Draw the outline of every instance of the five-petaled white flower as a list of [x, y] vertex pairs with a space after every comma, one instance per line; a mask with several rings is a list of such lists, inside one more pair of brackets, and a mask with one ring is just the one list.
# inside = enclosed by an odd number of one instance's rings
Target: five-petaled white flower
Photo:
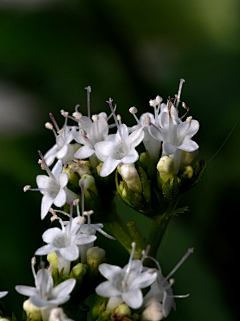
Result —
[[63, 221], [59, 218], [60, 224], [61, 222], [62, 229], [56, 228], [58, 227], [51, 228], [45, 231], [42, 236], [44, 242], [48, 244], [41, 247], [34, 253], [37, 255], [46, 255], [55, 252], [57, 256], [58, 262], [58, 268], [60, 272], [63, 268], [63, 274], [69, 274], [70, 270], [70, 265], [71, 261], [74, 261], [79, 258], [80, 254], [80, 248], [82, 245], [91, 244], [96, 240], [96, 235], [89, 235], [81, 233], [81, 228], [84, 223], [85, 219], [81, 217], [77, 217], [73, 219], [70, 216], [70, 220], [65, 227]]
[[117, 266], [104, 263], [99, 266], [99, 272], [109, 281], [106, 281], [97, 286], [96, 293], [101, 296], [110, 298], [107, 305], [107, 310], [111, 311], [123, 302], [125, 302], [130, 308], [137, 309], [141, 307], [143, 302], [143, 297], [141, 289], [146, 287], [152, 284], [157, 278], [157, 274], [154, 269], [148, 269], [144, 271], [143, 270], [142, 260], [132, 260], [135, 246], [135, 243], [133, 243], [133, 249], [128, 263], [123, 269]]
[[43, 321], [48, 320], [51, 309], [60, 305], [66, 302], [70, 299], [70, 294], [74, 288], [77, 280], [71, 278], [59, 284], [55, 288], [53, 283], [53, 279], [51, 275], [51, 266], [48, 270], [43, 267], [36, 273], [34, 269], [35, 259], [34, 257], [32, 260], [32, 268], [33, 274], [35, 281], [35, 287], [20, 285], [16, 286], [16, 290], [21, 294], [29, 297], [29, 301], [35, 306], [40, 308], [41, 310]]

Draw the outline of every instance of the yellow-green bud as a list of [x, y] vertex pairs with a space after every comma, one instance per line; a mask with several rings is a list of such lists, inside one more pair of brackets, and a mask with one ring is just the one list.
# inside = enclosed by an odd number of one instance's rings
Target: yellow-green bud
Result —
[[119, 172], [123, 179], [131, 190], [135, 192], [141, 193], [142, 191], [141, 183], [140, 178], [134, 164], [124, 164], [120, 167], [118, 167]]
[[181, 160], [180, 167], [181, 169], [184, 168], [184, 167], [192, 164], [194, 159], [198, 156], [199, 152], [198, 148], [197, 150], [193, 151], [194, 152], [190, 152], [182, 151], [181, 154]]
[[74, 163], [70, 166], [72, 171], [77, 172], [79, 175], [81, 177], [86, 174], [92, 175], [91, 174], [91, 172], [89, 168], [90, 164], [88, 161], [84, 161], [83, 160], [79, 161], [74, 161]]
[[98, 195], [96, 187], [95, 180], [93, 176], [88, 174], [84, 174], [79, 181], [79, 183], [80, 187], [83, 183], [84, 189], [84, 196], [87, 198], [91, 198], [91, 197], [87, 189], [89, 189], [97, 195]]
[[174, 163], [173, 159], [168, 156], [164, 156], [162, 157], [161, 157], [157, 165], [157, 170], [159, 171], [160, 177], [163, 182], [164, 183], [175, 174], [174, 169]]
[[192, 166], [189, 165], [189, 166], [184, 167], [183, 172], [181, 176], [182, 178], [186, 178], [191, 179], [193, 175], [194, 171], [192, 167]]
[[0, 317], [0, 321], [10, 321], [10, 319], [2, 317]]
[[58, 270], [58, 263], [57, 256], [55, 252], [54, 252], [52, 253], [51, 253], [47, 255], [47, 259], [50, 265], [51, 264], [53, 268], [53, 270]]
[[42, 316], [40, 308], [35, 306], [28, 300], [26, 300], [23, 304], [23, 308], [26, 312], [28, 321], [29, 320], [36, 321], [40, 321], [42, 320]]
[[115, 310], [115, 313], [119, 314], [123, 316], [131, 316], [131, 309], [124, 303], [120, 304]]
[[105, 257], [106, 253], [105, 250], [96, 246], [96, 247], [89, 248], [87, 252], [87, 262], [89, 266], [90, 264], [91, 269], [95, 272], [98, 273], [98, 267], [101, 263], [105, 261]]
[[77, 280], [82, 280], [83, 276], [85, 275], [87, 271], [87, 267], [86, 265], [82, 263], [79, 263], [77, 264], [73, 267], [71, 271], [70, 276], [71, 277], [75, 278]]

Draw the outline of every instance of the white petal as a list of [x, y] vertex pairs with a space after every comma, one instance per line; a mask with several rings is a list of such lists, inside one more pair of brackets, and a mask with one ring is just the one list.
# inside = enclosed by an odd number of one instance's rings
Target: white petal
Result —
[[2, 298], [8, 294], [8, 291], [1, 291], [0, 294], [0, 298]]
[[22, 285], [18, 285], [20, 286], [16, 286], [15, 288], [17, 292], [23, 295], [28, 296], [36, 295], [38, 291], [37, 290], [35, 287], [26, 286]]
[[62, 236], [63, 233], [62, 230], [56, 227], [52, 228], [51, 228], [47, 230], [43, 233], [42, 238], [45, 243], [52, 243], [55, 237], [57, 236], [59, 236], [57, 237]]
[[95, 150], [93, 148], [86, 145], [81, 147], [80, 147], [74, 155], [75, 158], [79, 159], [83, 159], [87, 158], [91, 156], [95, 153]]
[[69, 246], [64, 248], [59, 249], [59, 251], [63, 258], [69, 261], [72, 261], [76, 260], [79, 256], [79, 250], [77, 245], [75, 244], [73, 244]]
[[139, 275], [133, 280], [131, 284], [131, 288], [144, 288], [150, 285], [155, 281], [157, 277], [157, 273], [150, 273], [147, 271], [145, 272], [144, 272]]
[[149, 128], [149, 132], [152, 137], [159, 141], [163, 141], [164, 139], [162, 134], [162, 130], [160, 129], [155, 128], [157, 127], [151, 126]]
[[127, 292], [122, 293], [122, 298], [127, 305], [131, 308], [136, 309], [140, 308], [143, 302], [143, 298], [141, 290], [137, 289], [134, 289]]
[[68, 145], [66, 144], [56, 153], [56, 157], [59, 159], [61, 159], [65, 157], [68, 151]]
[[56, 247], [51, 244], [46, 244], [48, 245], [45, 245], [39, 248], [35, 253], [35, 255], [46, 255], [54, 252], [58, 249]]
[[190, 152], [192, 152], [198, 149], [199, 148], [198, 144], [194, 141], [190, 140], [187, 140], [183, 142], [178, 148], [185, 151]]
[[58, 180], [58, 177], [62, 171], [62, 162], [63, 161], [59, 160], [58, 161], [55, 165], [52, 170], [52, 173], [57, 180]]
[[163, 144], [163, 151], [168, 155], [170, 155], [174, 153], [177, 149], [177, 147], [164, 141]]
[[74, 287], [75, 287], [76, 281], [75, 279], [69, 279], [65, 281], [56, 286], [52, 291], [52, 295], [55, 297], [62, 297], [67, 295], [71, 293]]
[[111, 280], [115, 278], [118, 274], [121, 274], [122, 270], [120, 267], [114, 265], [106, 264], [108, 263], [103, 263], [99, 265], [99, 270], [102, 275], [109, 280]]
[[63, 188], [67, 185], [69, 178], [68, 174], [65, 172], [64, 172], [60, 174], [58, 178], [59, 185]]
[[44, 219], [52, 205], [54, 200], [53, 199], [51, 196], [46, 194], [46, 195], [43, 196], [41, 204], [41, 219]]
[[144, 137], [144, 132], [142, 128], [139, 129], [134, 131], [130, 134], [126, 140], [131, 144], [129, 145], [133, 147], [133, 148], [139, 145], [142, 141]]
[[80, 235], [76, 237], [75, 242], [75, 243], [79, 245], [83, 245], [88, 244], [93, 242], [98, 238], [94, 235]]
[[122, 163], [126, 164], [130, 164], [134, 163], [138, 160], [139, 156], [138, 152], [134, 149], [131, 149], [129, 153], [119, 161], [123, 162]]
[[97, 286], [97, 288], [95, 290], [98, 295], [105, 297], [110, 297], [117, 296], [121, 295], [121, 293], [110, 281], [106, 281]]
[[97, 143], [96, 143], [94, 147], [95, 149], [96, 154], [99, 159], [103, 161], [106, 160], [104, 159], [113, 153], [115, 143], [112, 141], [102, 141]]
[[53, 179], [45, 175], [37, 175], [36, 180], [37, 185], [40, 190], [41, 193], [45, 193], [44, 192], [44, 191], [42, 192], [41, 189], [48, 189], [50, 184], [52, 180]]
[[100, 171], [100, 176], [105, 177], [111, 174], [121, 162], [121, 160], [115, 159], [111, 157], [108, 157], [104, 162], [102, 167]]
[[58, 207], [62, 207], [66, 202], [66, 193], [64, 189], [60, 189], [59, 192], [54, 200], [53, 204], [54, 202], [54, 206], [55, 205]]
[[49, 303], [45, 300], [41, 299], [38, 295], [33, 295], [35, 296], [31, 296], [29, 299], [30, 302], [37, 307], [41, 308], [47, 306], [48, 304]]

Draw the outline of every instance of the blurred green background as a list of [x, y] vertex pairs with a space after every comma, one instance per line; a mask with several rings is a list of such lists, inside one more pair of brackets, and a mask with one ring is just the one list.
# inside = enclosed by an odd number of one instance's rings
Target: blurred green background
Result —
[[[165, 276], [171, 270], [189, 247], [195, 247], [195, 252], [175, 274], [176, 282], [173, 288], [175, 294], [192, 294], [186, 299], [177, 299], [177, 312], [172, 311], [168, 320], [194, 320], [229, 321], [236, 320], [239, 315], [235, 273], [237, 269], [236, 260], [239, 250], [237, 244], [239, 206], [239, 144], [240, 132], [238, 124], [218, 154], [212, 158], [240, 118], [239, 99], [239, 55], [240, 51], [239, 0], [142, 1], [76, 0], [0, 0], [0, 173], [1, 177], [0, 252], [1, 256], [0, 275], [0, 291], [8, 290], [9, 294], [4, 300], [8, 308], [20, 313], [23, 298], [15, 292], [14, 286], [18, 284], [33, 285], [30, 264], [30, 260], [36, 249], [42, 245], [41, 235], [50, 223], [40, 220], [40, 207], [41, 195], [37, 193], [23, 193], [22, 188], [26, 183], [36, 187], [35, 176], [41, 172], [37, 163], [39, 148], [44, 154], [54, 143], [54, 136], [44, 128], [44, 122], [49, 121], [48, 113], [52, 112], [60, 124], [63, 120], [59, 112], [61, 108], [73, 112], [76, 104], [81, 104], [81, 112], [86, 113], [86, 86], [91, 85], [92, 89], [91, 102], [92, 112], [108, 111], [107, 98], [112, 97], [117, 104], [123, 120], [129, 125], [134, 125], [133, 117], [128, 114], [128, 108], [134, 105], [140, 112], [151, 111], [147, 101], [159, 94], [166, 100], [168, 96], [176, 94], [180, 78], [187, 80], [183, 87], [182, 98], [190, 108], [190, 114], [201, 123], [200, 130], [195, 139], [200, 146], [200, 158], [211, 160], [203, 181], [181, 199], [181, 206], [190, 205], [190, 212], [172, 220], [159, 251], [159, 259]], [[109, 260], [118, 251], [118, 264], [125, 265], [128, 256], [117, 243], [106, 243], [100, 236], [98, 245], [106, 246]], [[128, 211], [125, 220], [136, 219], [140, 228], [144, 231], [147, 221], [136, 213]], [[120, 212], [126, 212], [126, 206], [119, 204]]]

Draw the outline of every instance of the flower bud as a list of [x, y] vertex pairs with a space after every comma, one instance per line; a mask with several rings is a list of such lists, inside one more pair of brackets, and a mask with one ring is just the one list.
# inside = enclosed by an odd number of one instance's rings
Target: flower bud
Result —
[[125, 304], [127, 303], [123, 303], [121, 304], [115, 309], [115, 313], [116, 313], [123, 316], [131, 316], [131, 309]]
[[86, 199], [92, 198], [88, 190], [89, 189], [97, 195], [98, 195], [98, 193], [96, 187], [95, 180], [93, 176], [88, 174], [84, 174], [79, 181], [79, 183], [80, 187], [83, 183], [84, 189], [84, 195]]
[[70, 276], [71, 277], [77, 280], [77, 282], [82, 281], [83, 278], [87, 271], [87, 267], [86, 264], [80, 263], [77, 264], [73, 267], [71, 271]]
[[168, 156], [164, 156], [162, 157], [161, 157], [157, 165], [157, 170], [159, 171], [160, 177], [163, 183], [164, 183], [175, 174], [174, 169], [174, 163], [173, 159]]
[[23, 304], [23, 308], [26, 312], [28, 321], [29, 320], [36, 321], [40, 321], [42, 320], [42, 316], [40, 308], [35, 306], [28, 300], [26, 300]]
[[89, 266], [90, 266], [94, 273], [94, 274], [98, 274], [98, 266], [105, 261], [105, 257], [106, 253], [105, 250], [100, 248], [96, 246], [97, 247], [92, 247], [87, 250], [87, 262]]
[[184, 178], [191, 179], [193, 175], [194, 171], [192, 167], [193, 166], [186, 166], [185, 168], [184, 166], [183, 172], [181, 176], [181, 178]]
[[192, 164], [194, 159], [198, 156], [199, 152], [198, 148], [197, 150], [193, 151], [194, 152], [190, 152], [182, 151], [181, 154], [181, 160], [180, 167], [181, 169], [184, 168], [184, 167]]
[[120, 167], [118, 167], [120, 173], [123, 179], [126, 183], [128, 185], [129, 189], [133, 190], [134, 192], [141, 193], [142, 190], [141, 183], [139, 176], [134, 164], [124, 164]]
[[57, 256], [55, 252], [51, 253], [47, 255], [47, 259], [50, 265], [52, 265], [53, 269], [54, 270], [58, 270], [58, 263]]
[[141, 316], [141, 321], [159, 321], [164, 319], [164, 317], [162, 311], [162, 307], [161, 303], [154, 301], [153, 300], [143, 312]]

